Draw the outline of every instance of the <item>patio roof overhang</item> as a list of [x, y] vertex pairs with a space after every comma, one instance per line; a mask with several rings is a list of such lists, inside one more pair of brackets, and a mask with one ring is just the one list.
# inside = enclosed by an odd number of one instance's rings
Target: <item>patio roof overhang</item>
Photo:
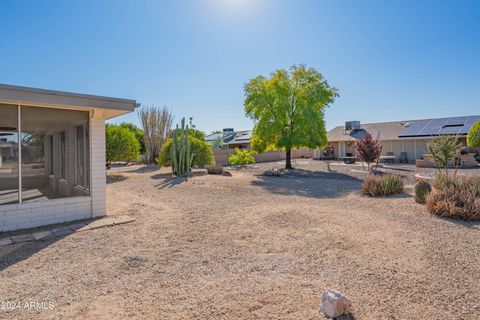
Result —
[[2, 84], [0, 84], [0, 103], [31, 106], [53, 107], [65, 109], [88, 110], [100, 110], [104, 118], [108, 119], [134, 111], [138, 104], [135, 100], [108, 97], [75, 93], [49, 90]]

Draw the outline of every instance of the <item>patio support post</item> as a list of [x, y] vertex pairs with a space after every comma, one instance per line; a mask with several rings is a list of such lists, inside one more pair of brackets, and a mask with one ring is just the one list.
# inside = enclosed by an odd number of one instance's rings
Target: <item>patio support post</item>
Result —
[[22, 130], [21, 125], [21, 105], [17, 105], [17, 130], [18, 138], [17, 136], [18, 144], [17, 146], [18, 150], [18, 194], [19, 200], [18, 198], [19, 203], [22, 203], [22, 150], [22, 143], [21, 134]]

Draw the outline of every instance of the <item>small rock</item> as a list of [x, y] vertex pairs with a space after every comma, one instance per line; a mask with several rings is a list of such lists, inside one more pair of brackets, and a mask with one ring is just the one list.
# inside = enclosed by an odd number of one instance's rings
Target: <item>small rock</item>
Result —
[[343, 315], [349, 314], [351, 311], [351, 302], [348, 298], [344, 296], [339, 292], [329, 289], [325, 289], [323, 292], [320, 305], [320, 312], [325, 314], [328, 317], [334, 318]]

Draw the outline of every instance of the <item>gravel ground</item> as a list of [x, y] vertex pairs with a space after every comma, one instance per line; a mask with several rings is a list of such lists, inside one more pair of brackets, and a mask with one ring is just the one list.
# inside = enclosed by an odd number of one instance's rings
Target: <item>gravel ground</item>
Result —
[[299, 161], [294, 172], [281, 177], [264, 177], [258, 173], [277, 164], [264, 164], [249, 168], [231, 170], [232, 177], [198, 174], [188, 180], [170, 178], [169, 170], [138, 166], [111, 169], [109, 173], [108, 208], [110, 215], [131, 214], [138, 219], [133, 223], [79, 233], [47, 241], [0, 247], [0, 301], [45, 301], [54, 303], [53, 310], [28, 310], [0, 311], [0, 318], [31, 319], [310, 319], [323, 319], [318, 310], [321, 293], [324, 288], [338, 289], [352, 299], [355, 319], [480, 319], [480, 225], [442, 219], [431, 215], [408, 194], [385, 198], [369, 198], [359, 194], [361, 173], [351, 172], [359, 167], [332, 166], [329, 173], [325, 163], [314, 161]]

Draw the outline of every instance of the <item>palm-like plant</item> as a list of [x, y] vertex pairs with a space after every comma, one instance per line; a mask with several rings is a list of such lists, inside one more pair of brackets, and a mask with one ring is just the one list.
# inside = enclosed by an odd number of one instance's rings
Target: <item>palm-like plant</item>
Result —
[[438, 169], [443, 168], [445, 171], [445, 173], [448, 177], [448, 167], [453, 160], [455, 163], [455, 167], [457, 167], [457, 163], [454, 159], [460, 154], [462, 146], [457, 136], [451, 135], [442, 135], [433, 139], [429, 147], [429, 152]]

